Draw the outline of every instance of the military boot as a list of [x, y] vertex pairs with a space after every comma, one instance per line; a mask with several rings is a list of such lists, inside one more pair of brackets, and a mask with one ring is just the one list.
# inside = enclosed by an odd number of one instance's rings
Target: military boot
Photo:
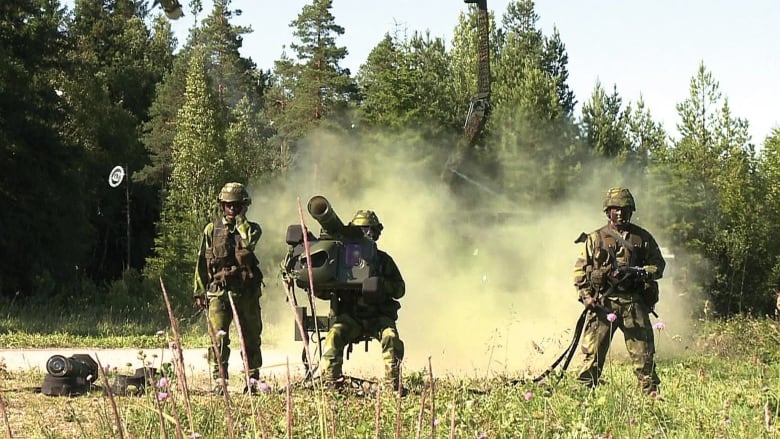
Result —
[[345, 387], [347, 383], [346, 379], [343, 375], [335, 378], [323, 377], [323, 388], [326, 390], [337, 391], [342, 391]]
[[399, 396], [404, 397], [408, 394], [408, 389], [404, 387], [401, 379], [399, 374], [390, 374], [385, 376], [385, 380], [384, 387], [395, 394]]
[[250, 375], [248, 381], [243, 389], [243, 393], [246, 394], [256, 395], [259, 391], [258, 392], [259, 376], [259, 372], [255, 369]]
[[228, 385], [228, 381], [221, 378], [216, 378], [214, 381], [214, 385], [212, 391], [214, 395], [219, 396], [223, 396], [226, 389], [227, 389]]

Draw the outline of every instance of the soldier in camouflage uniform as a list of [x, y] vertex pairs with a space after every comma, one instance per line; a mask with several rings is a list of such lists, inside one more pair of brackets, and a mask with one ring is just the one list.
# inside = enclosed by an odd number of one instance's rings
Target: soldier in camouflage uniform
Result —
[[[385, 251], [377, 250], [377, 254], [381, 285], [379, 290], [384, 299], [367, 303], [361, 295], [340, 295], [334, 294], [330, 297], [332, 325], [324, 340], [323, 353], [322, 377], [326, 385], [338, 388], [345, 382], [342, 373], [344, 348], [349, 344], [360, 340], [364, 337], [369, 337], [380, 341], [385, 365], [385, 379], [388, 386], [397, 391], [400, 385], [400, 363], [404, 356], [404, 344], [399, 336], [396, 324], [400, 304], [397, 300], [405, 295], [405, 283], [399, 270], [393, 259]], [[350, 226], [359, 226], [367, 238], [377, 241], [383, 228], [376, 214], [369, 210], [359, 210], [350, 223]]]
[[[208, 358], [216, 384], [214, 392], [222, 392], [221, 379], [227, 379], [228, 361], [230, 354], [229, 326], [234, 318], [228, 295], [233, 299], [246, 348], [250, 381], [243, 391], [254, 393], [262, 362], [261, 347], [261, 336], [262, 328], [260, 300], [263, 275], [254, 251], [262, 233], [261, 227], [257, 223], [246, 220], [245, 213], [252, 200], [241, 183], [227, 183], [220, 191], [218, 199], [223, 215], [205, 226], [200, 245], [194, 279], [194, 293], [196, 306], [208, 309], [208, 318], [214, 331], [219, 334], [217, 341], [219, 356], [215, 355], [214, 348], [209, 349]], [[221, 377], [217, 357], [220, 361], [226, 376]]]
[[584, 355], [584, 364], [578, 376], [579, 381], [593, 388], [598, 384], [613, 335], [618, 327], [623, 332], [627, 350], [634, 365], [636, 375], [643, 391], [649, 394], [657, 391], [660, 381], [656, 372], [654, 360], [654, 336], [649, 315], [658, 299], [658, 288], [656, 280], [662, 277], [665, 263], [658, 245], [649, 232], [630, 222], [632, 214], [636, 209], [633, 197], [627, 188], [610, 188], [602, 205], [608, 220], [607, 224], [589, 235], [575, 264], [574, 279], [579, 299], [588, 310], [586, 324], [582, 338], [582, 348]]

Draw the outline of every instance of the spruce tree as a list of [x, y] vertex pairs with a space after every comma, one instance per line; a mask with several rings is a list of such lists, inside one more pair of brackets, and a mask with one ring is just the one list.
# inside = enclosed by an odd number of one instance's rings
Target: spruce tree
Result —
[[267, 104], [269, 117], [276, 132], [273, 142], [287, 163], [282, 164], [284, 170], [295, 158], [297, 141], [317, 127], [348, 129], [352, 123], [348, 113], [356, 95], [356, 87], [348, 69], [340, 66], [347, 54], [347, 48], [337, 45], [336, 39], [346, 31], [337, 24], [331, 12], [332, 0], [313, 0], [311, 4], [305, 5], [296, 19], [291, 22], [295, 39], [290, 46], [295, 55], [293, 59], [285, 53], [275, 63], [269, 100]]
[[228, 171], [225, 154], [224, 121], [220, 118], [219, 101], [213, 92], [207, 72], [206, 55], [203, 50], [195, 50], [186, 79], [185, 101], [177, 116], [178, 123], [173, 145], [173, 156], [172, 171], [158, 226], [158, 234], [155, 244], [155, 255], [148, 261], [145, 274], [149, 277], [165, 276], [180, 290], [186, 287], [195, 265], [195, 246], [199, 242], [201, 229], [214, 216], [218, 189], [232, 176]]

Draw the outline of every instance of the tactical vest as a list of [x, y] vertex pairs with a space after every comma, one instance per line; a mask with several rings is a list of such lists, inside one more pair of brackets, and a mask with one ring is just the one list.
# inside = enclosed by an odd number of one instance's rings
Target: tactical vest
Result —
[[639, 234], [633, 232], [629, 229], [629, 235], [627, 240], [622, 238], [619, 232], [610, 230], [608, 226], [605, 226], [600, 229], [592, 233], [594, 244], [594, 252], [593, 256], [594, 264], [594, 269], [604, 269], [615, 270], [621, 267], [644, 265], [643, 244], [643, 240]]
[[221, 219], [217, 219], [213, 222], [212, 245], [205, 252], [206, 265], [212, 278], [208, 288], [211, 292], [228, 289], [233, 290], [258, 285], [262, 282], [262, 274], [259, 268], [259, 262], [253, 252], [245, 247], [238, 231], [231, 232]]
[[[618, 232], [605, 226], [591, 234], [594, 242], [593, 257], [593, 266], [591, 276], [591, 281], [597, 289], [603, 292], [613, 283], [607, 279], [616, 279], [611, 274], [624, 267], [632, 267], [644, 265], [645, 260], [643, 240], [639, 233], [634, 228], [628, 227], [629, 236], [625, 238]], [[634, 293], [642, 293], [646, 288], [643, 282], [624, 281], [615, 287], [614, 295], [630, 295]], [[594, 282], [594, 278], [603, 280]]]

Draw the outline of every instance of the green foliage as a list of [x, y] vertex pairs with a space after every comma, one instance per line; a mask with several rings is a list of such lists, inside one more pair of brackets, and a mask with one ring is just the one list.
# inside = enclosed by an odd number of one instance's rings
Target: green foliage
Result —
[[231, 177], [225, 155], [224, 122], [217, 110], [218, 106], [206, 73], [206, 59], [203, 51], [196, 51], [192, 59], [186, 81], [185, 101], [177, 116], [178, 126], [173, 147], [174, 151], [172, 170], [167, 196], [164, 201], [155, 247], [156, 255], [148, 262], [146, 275], [152, 278], [162, 277], [172, 282], [181, 288], [194, 270], [196, 254], [193, 250], [199, 241], [200, 231], [211, 218], [216, 205], [216, 195], [221, 185]]
[[[293, 385], [286, 393], [286, 378], [267, 378], [268, 392], [250, 398], [231, 387], [230, 406], [207, 391], [211, 384], [198, 373], [188, 378], [190, 400], [185, 402], [175, 369], [161, 365], [169, 384], [148, 385], [141, 396], [114, 395], [122, 427], [131, 436], [174, 437], [178, 427], [190, 435], [190, 424], [200, 437], [228, 437], [227, 415], [235, 422], [236, 437], [453, 437], [458, 438], [497, 437], [773, 437], [780, 414], [780, 400], [777, 321], [738, 319], [705, 324], [685, 354], [663, 357], [658, 362], [662, 383], [660, 399], [641, 394], [629, 364], [614, 356], [608, 357], [604, 378], [608, 381], [593, 391], [579, 387], [568, 375], [555, 385], [509, 384], [505, 378], [432, 377], [430, 371], [414, 371], [408, 374], [409, 395], [399, 400], [390, 391], [360, 398], [351, 392], [335, 393]], [[33, 437], [113, 437], [116, 427], [109, 400], [98, 386], [87, 396], [64, 399], [44, 398], [28, 390], [42, 382], [42, 371], [11, 372], [3, 370], [4, 393], [9, 426], [17, 435]], [[111, 383], [117, 374], [133, 373], [128, 367], [112, 367], [105, 376]], [[676, 342], [659, 332], [659, 343]], [[139, 351], [138, 360], [150, 361], [146, 354]], [[165, 337], [157, 337], [158, 346], [166, 344]], [[53, 417], [59, 422], [38, 422]]]
[[622, 101], [615, 86], [611, 94], [607, 95], [600, 82], [597, 82], [589, 101], [583, 104], [581, 127], [583, 131], [586, 144], [598, 155], [609, 157], [615, 157], [622, 154], [626, 154], [630, 149], [628, 136], [627, 115], [622, 107]]
[[670, 205], [662, 221], [670, 237], [686, 249], [699, 252], [714, 265], [714, 271], [703, 284], [714, 302], [717, 311], [723, 314], [738, 312], [760, 312], [767, 307], [768, 298], [764, 281], [774, 258], [765, 253], [768, 227], [762, 222], [754, 222], [756, 205], [748, 200], [759, 199], [756, 169], [757, 159], [747, 131], [748, 122], [732, 115], [727, 99], [722, 100], [718, 84], [710, 72], [701, 63], [696, 74], [691, 80], [690, 97], [678, 105], [681, 122], [678, 127], [682, 137], [674, 146], [658, 155], [660, 160], [653, 172], [661, 176], [659, 185], [655, 188]]
[[410, 40], [403, 40], [386, 34], [384, 38], [369, 54], [366, 63], [362, 65], [358, 77], [358, 83], [363, 99], [358, 111], [359, 116], [366, 122], [368, 128], [380, 128], [395, 133], [416, 132], [429, 141], [441, 142], [442, 136], [452, 131], [461, 122], [456, 120], [458, 106], [454, 105], [454, 91], [449, 57], [442, 39], [414, 33]]
[[272, 141], [276, 150], [280, 150], [283, 170], [294, 160], [296, 142], [314, 129], [325, 126], [346, 128], [352, 124], [347, 114], [356, 92], [356, 87], [348, 69], [342, 68], [339, 64], [347, 54], [346, 48], [336, 45], [336, 38], [345, 32], [342, 26], [337, 25], [331, 12], [332, 0], [315, 0], [310, 4], [305, 5], [296, 19], [290, 23], [296, 40], [289, 45], [295, 53], [295, 59], [289, 58], [286, 53], [276, 61], [267, 103], [268, 116], [277, 132]]
[[[68, 12], [57, 1], [8, 0], [0, 8], [0, 164], [0, 199], [7, 207], [0, 216], [1, 295], [35, 303], [84, 297], [123, 310], [136, 309], [163, 276], [182, 301], [187, 301], [195, 247], [204, 223], [213, 216], [215, 191], [228, 179], [257, 184], [291, 184], [281, 177], [307, 146], [312, 154], [306, 164], [328, 158], [322, 131], [350, 133], [349, 148], [382, 146], [381, 160], [413, 159], [404, 172], [440, 171], [462, 134], [463, 120], [477, 82], [477, 8], [465, 6], [450, 41], [414, 30], [389, 32], [373, 49], [355, 77], [341, 65], [348, 50], [335, 42], [349, 30], [338, 25], [330, 0], [313, 0], [291, 23], [295, 39], [268, 73], [240, 54], [244, 35], [251, 29], [232, 23], [238, 14], [229, 0], [221, 0], [191, 31], [185, 45], [174, 55], [177, 44], [167, 18], [150, 16], [151, 2], [78, 0]], [[626, 103], [614, 85], [610, 93], [597, 84], [575, 119], [575, 97], [568, 85], [568, 54], [557, 28], [548, 34], [541, 31], [533, 0], [514, 0], [489, 27], [493, 110], [481, 137], [460, 169], [470, 180], [456, 196], [506, 194], [513, 208], [566, 199], [584, 180], [612, 180], [643, 188], [642, 212], [650, 212], [661, 241], [678, 256], [673, 265], [685, 281], [684, 290], [711, 302], [721, 315], [770, 313], [780, 281], [780, 225], [771, 220], [780, 214], [780, 131], [773, 132], [757, 150], [748, 135], [748, 122], [734, 115], [713, 74], [701, 64], [690, 81], [690, 92], [678, 105], [680, 137], [672, 140], [642, 102]], [[105, 185], [106, 175], [114, 165], [124, 165], [130, 175], [118, 190]], [[324, 176], [342, 187], [352, 184], [336, 172]], [[201, 1], [191, 1], [190, 14], [202, 17]], [[360, 159], [350, 155], [342, 165], [360, 169]], [[372, 175], [360, 176], [362, 188], [370, 186]], [[142, 281], [127, 273], [144, 272]]]
[[495, 159], [499, 165], [498, 182], [504, 193], [519, 194], [515, 201], [524, 204], [535, 201], [560, 199], [566, 192], [566, 188], [577, 178], [577, 170], [581, 157], [576, 139], [576, 128], [571, 117], [574, 102], [573, 97], [565, 85], [567, 57], [564, 47], [556, 35], [546, 38], [537, 26], [538, 19], [531, 1], [519, 1], [509, 4], [502, 20], [503, 31], [500, 38], [493, 93], [494, 111], [489, 124], [495, 144]]
[[73, 282], [84, 269], [94, 237], [90, 225], [83, 220], [90, 212], [84, 199], [75, 195], [85, 193], [87, 182], [81, 173], [84, 161], [83, 148], [60, 135], [67, 125], [68, 103], [63, 97], [62, 77], [70, 72], [72, 67], [65, 62], [68, 44], [67, 35], [60, 26], [66, 19], [57, 2], [26, 0], [10, 0], [0, 6], [0, 153], [0, 201], [5, 207], [0, 214], [1, 233], [0, 238], [0, 295], [29, 297], [38, 288]]

